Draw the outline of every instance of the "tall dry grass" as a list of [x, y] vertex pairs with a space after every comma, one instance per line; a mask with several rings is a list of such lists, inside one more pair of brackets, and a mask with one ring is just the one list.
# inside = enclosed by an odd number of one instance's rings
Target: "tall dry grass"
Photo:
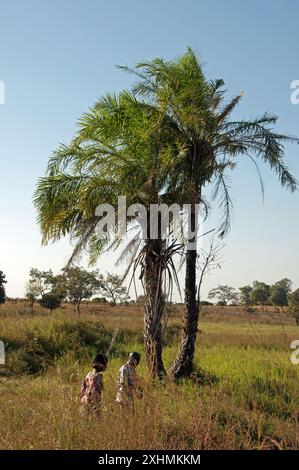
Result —
[[[80, 323], [69, 307], [50, 316], [44, 312], [34, 315], [25, 314], [4, 315], [0, 317], [0, 334], [11, 347], [7, 358], [11, 373], [0, 375], [0, 449], [295, 449], [299, 447], [299, 367], [290, 363], [290, 344], [293, 339], [299, 339], [299, 328], [283, 323], [270, 324], [255, 322], [250, 315], [240, 321], [234, 318], [227, 322], [220, 317], [213, 321], [206, 317], [202, 319], [198, 338], [196, 362], [209, 380], [197, 384], [187, 381], [177, 385], [170, 382], [154, 383], [148, 379], [143, 357], [139, 371], [144, 384], [144, 399], [136, 402], [136, 415], [122, 416], [115, 403], [117, 371], [131, 349], [142, 352], [142, 306], [124, 306], [120, 325], [119, 320], [120, 307], [100, 306], [101, 311], [91, 312], [87, 305]], [[80, 417], [78, 407], [78, 395], [82, 378], [90, 368], [90, 359], [95, 350], [108, 347], [114, 332], [119, 328], [119, 333], [116, 338], [108, 368], [105, 374], [105, 388], [103, 398], [103, 412], [101, 420]], [[170, 366], [178, 348], [180, 331], [180, 311], [171, 316], [165, 339], [164, 357], [166, 365]], [[27, 367], [33, 355], [41, 359], [42, 368], [36, 373]], [[22, 368], [18, 362], [24, 360]]]

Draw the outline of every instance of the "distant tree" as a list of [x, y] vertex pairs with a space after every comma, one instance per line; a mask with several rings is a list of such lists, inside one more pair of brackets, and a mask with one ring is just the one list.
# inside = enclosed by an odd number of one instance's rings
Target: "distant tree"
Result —
[[247, 285], [239, 288], [240, 294], [240, 301], [242, 305], [248, 306], [252, 305], [252, 294], [253, 288], [249, 285]]
[[292, 281], [291, 283], [290, 279], [285, 278], [277, 282], [271, 286], [270, 295], [269, 300], [272, 305], [283, 308], [284, 307], [288, 305], [288, 295], [290, 294], [292, 286]]
[[70, 302], [72, 302], [79, 317], [80, 314], [80, 307], [83, 300], [87, 300], [99, 292], [102, 285], [102, 276], [99, 275], [98, 271], [94, 271], [90, 272], [77, 266], [78, 267], [71, 267], [64, 269], [65, 283], [65, 288], [67, 297]]
[[25, 296], [27, 301], [28, 301], [31, 311], [32, 313], [34, 309], [34, 306], [40, 295], [40, 290], [38, 285], [33, 281], [30, 281], [30, 279], [26, 286], [26, 292]]
[[295, 319], [297, 325], [299, 325], [299, 288], [293, 292], [288, 295], [288, 303], [290, 311]]
[[35, 301], [41, 300], [46, 294], [50, 294], [57, 297], [62, 301], [66, 297], [65, 280], [65, 276], [61, 274], [55, 276], [51, 270], [45, 271], [41, 271], [36, 268], [32, 268], [30, 271], [30, 277], [26, 287], [26, 298], [33, 312]]
[[276, 282], [275, 285], [279, 286], [285, 289], [288, 294], [291, 293], [292, 289], [292, 281], [288, 278], [284, 278], [279, 281]]
[[31, 268], [30, 272], [30, 276], [28, 286], [30, 285], [30, 289], [35, 291], [34, 292], [36, 296], [37, 297], [41, 297], [46, 293], [50, 292], [52, 289], [54, 276], [52, 270], [47, 271], [43, 271], [39, 270], [36, 268]]
[[4, 304], [6, 300], [6, 293], [4, 285], [5, 284], [7, 283], [5, 274], [1, 271], [0, 272], [0, 304]]
[[103, 280], [100, 290], [101, 294], [107, 298], [111, 299], [112, 305], [116, 305], [117, 302], [123, 302], [128, 300], [129, 298], [126, 287], [122, 286], [122, 281], [121, 277], [115, 274], [107, 273], [106, 277]]
[[230, 303], [234, 303], [235, 304], [239, 302], [239, 297], [238, 293], [236, 289], [227, 285], [218, 285], [218, 287], [213, 289], [209, 292], [208, 297], [210, 299], [217, 299], [219, 305], [226, 305]]
[[45, 293], [39, 301], [40, 305], [45, 308], [50, 310], [51, 314], [53, 310], [59, 308], [61, 304], [61, 300], [59, 296], [54, 293], [47, 293], [46, 295]]
[[253, 287], [253, 288], [251, 296], [253, 304], [258, 305], [260, 305], [263, 310], [265, 305], [269, 305], [270, 302], [269, 297], [270, 297], [271, 287], [267, 284], [263, 282], [255, 281], [254, 280]]

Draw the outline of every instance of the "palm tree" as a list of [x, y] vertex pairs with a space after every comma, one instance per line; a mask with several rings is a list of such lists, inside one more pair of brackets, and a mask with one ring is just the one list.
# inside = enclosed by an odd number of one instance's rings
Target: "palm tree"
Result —
[[[162, 190], [166, 187], [169, 171], [168, 146], [172, 146], [173, 137], [166, 125], [162, 125], [160, 117], [154, 109], [142, 105], [129, 93], [125, 91], [118, 96], [108, 95], [99, 100], [95, 106], [81, 118], [79, 131], [69, 146], [61, 145], [49, 161], [46, 177], [39, 179], [34, 199], [44, 243], [58, 240], [68, 234], [75, 244], [69, 264], [73, 263], [84, 251], [88, 252], [91, 264], [95, 262], [104, 249], [114, 249], [122, 245], [116, 230], [109, 230], [104, 239], [98, 239], [94, 232], [100, 219], [95, 215], [97, 206], [101, 204], [109, 204], [117, 210], [118, 196], [126, 196], [128, 204], [143, 204], [148, 215], [151, 203], [168, 202], [169, 195]], [[150, 239], [150, 218], [147, 216], [146, 237], [137, 228], [133, 218], [128, 230], [133, 231], [134, 235], [122, 251], [120, 259], [128, 261], [127, 275], [131, 267], [136, 271], [137, 267], [141, 268], [141, 279], [146, 294], [144, 340], [149, 369], [154, 377], [162, 377], [165, 373], [162, 357], [162, 319], [165, 306], [166, 286], [177, 280], [172, 260], [173, 254], [177, 249], [175, 244], [169, 245], [160, 230], [157, 239]]]
[[[185, 54], [173, 61], [158, 59], [145, 63], [138, 64], [135, 68], [121, 67], [126, 71], [135, 74], [138, 79], [132, 90], [135, 96], [162, 116], [161, 122], [166, 122], [176, 143], [174, 150], [179, 149], [177, 156], [173, 155], [171, 160], [173, 165], [169, 173], [169, 187], [179, 198], [178, 202], [190, 204], [189, 233], [197, 226], [196, 218], [199, 207], [208, 208], [204, 196], [204, 190], [210, 184], [214, 184], [214, 198], [220, 197], [220, 205], [224, 213], [219, 230], [219, 234], [222, 238], [229, 229], [232, 203], [226, 174], [226, 170], [235, 168], [238, 157], [247, 157], [253, 162], [260, 176], [257, 159], [262, 160], [276, 173], [282, 186], [293, 192], [297, 186], [297, 182], [286, 166], [284, 160], [284, 144], [289, 142], [298, 143], [298, 139], [278, 133], [273, 128], [277, 122], [278, 117], [267, 112], [253, 120], [234, 121], [230, 119], [231, 114], [240, 101], [242, 93], [225, 103], [224, 81], [220, 80], [211, 81], [206, 78], [201, 65], [195, 53], [189, 48]], [[172, 368], [174, 378], [189, 376], [192, 370], [199, 315], [196, 280], [197, 249], [194, 243], [186, 253], [185, 308], [183, 334], [180, 350]]]

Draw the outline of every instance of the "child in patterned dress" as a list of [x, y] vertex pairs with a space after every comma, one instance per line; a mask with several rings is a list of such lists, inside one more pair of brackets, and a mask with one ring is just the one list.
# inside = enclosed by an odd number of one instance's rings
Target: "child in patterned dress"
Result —
[[105, 371], [107, 367], [108, 359], [106, 355], [102, 354], [97, 354], [94, 359], [92, 364], [93, 370], [86, 375], [83, 381], [80, 394], [80, 406], [82, 415], [86, 415], [87, 413], [91, 413], [99, 417], [101, 413], [101, 393], [103, 389], [103, 375], [101, 372]]

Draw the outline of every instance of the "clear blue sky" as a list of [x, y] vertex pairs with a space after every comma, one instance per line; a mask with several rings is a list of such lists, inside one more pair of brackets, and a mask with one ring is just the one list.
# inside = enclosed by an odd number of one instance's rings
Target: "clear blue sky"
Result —
[[[31, 200], [37, 178], [43, 174], [50, 154], [60, 142], [68, 142], [75, 132], [77, 119], [105, 91], [117, 91], [129, 85], [129, 78], [115, 68], [115, 64], [131, 64], [158, 56], [172, 58], [185, 51], [187, 45], [195, 48], [205, 62], [207, 75], [212, 78], [223, 78], [231, 95], [243, 90], [246, 94], [235, 118], [251, 117], [268, 110], [280, 115], [279, 127], [281, 131], [299, 136], [299, 107], [290, 103], [290, 82], [299, 78], [298, 56], [299, 38], [297, 2], [272, 0], [242, 2], [238, 1], [172, 0], [109, 0], [44, 0], [1, 0], [0, 63], [0, 78], [6, 85], [6, 103], [0, 106], [0, 189], [1, 213], [0, 248], [0, 267], [8, 276], [7, 292], [9, 296], [22, 296], [30, 267], [61, 269], [70, 252], [68, 241], [42, 248]], [[261, 166], [267, 195], [263, 204], [255, 171], [248, 162], [241, 162], [232, 179], [233, 197], [235, 204], [232, 229], [226, 241], [223, 268], [206, 281], [205, 291], [221, 282], [237, 287], [258, 279], [269, 283], [288, 275], [299, 288], [298, 251], [299, 220], [298, 215], [299, 193], [292, 195], [281, 189], [276, 178], [265, 167]], [[287, 147], [287, 161], [299, 179], [299, 146]], [[107, 257], [97, 265], [103, 270], [114, 270], [113, 259]]]

